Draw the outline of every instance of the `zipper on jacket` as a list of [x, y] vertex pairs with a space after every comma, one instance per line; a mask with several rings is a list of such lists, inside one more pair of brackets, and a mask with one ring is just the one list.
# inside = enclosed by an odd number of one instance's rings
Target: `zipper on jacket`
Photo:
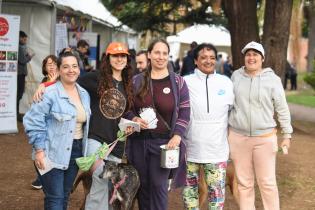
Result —
[[253, 78], [250, 79], [250, 83], [249, 98], [249, 127], [250, 131], [249, 132], [251, 137], [252, 135], [252, 131], [251, 116], [251, 94], [252, 86]]
[[207, 113], [209, 113], [209, 103], [208, 90], [207, 80], [209, 76], [208, 74], [206, 77], [206, 88], [207, 102]]

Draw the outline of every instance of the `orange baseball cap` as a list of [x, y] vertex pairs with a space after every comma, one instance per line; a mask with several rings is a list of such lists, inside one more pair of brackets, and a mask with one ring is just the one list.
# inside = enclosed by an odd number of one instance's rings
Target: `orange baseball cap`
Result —
[[129, 55], [128, 49], [125, 45], [124, 43], [117, 42], [113, 42], [111, 43], [110, 43], [106, 50], [106, 55], [110, 54], [114, 55], [112, 54], [127, 54]]

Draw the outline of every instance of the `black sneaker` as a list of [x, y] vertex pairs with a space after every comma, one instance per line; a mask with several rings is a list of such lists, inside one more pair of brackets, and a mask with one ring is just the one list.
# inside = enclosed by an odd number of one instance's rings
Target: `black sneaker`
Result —
[[33, 189], [37, 189], [38, 190], [42, 189], [42, 186], [39, 179], [35, 179], [37, 180], [33, 181], [31, 185]]

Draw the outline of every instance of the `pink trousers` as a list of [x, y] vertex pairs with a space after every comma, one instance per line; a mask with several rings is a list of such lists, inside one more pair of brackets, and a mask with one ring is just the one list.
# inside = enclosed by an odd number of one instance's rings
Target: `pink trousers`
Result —
[[276, 135], [272, 135], [269, 137], [250, 137], [239, 134], [230, 130], [230, 133], [228, 138], [230, 147], [230, 156], [233, 161], [237, 178], [240, 201], [240, 210], [255, 210], [255, 193], [254, 186], [255, 174], [263, 202], [264, 210], [280, 210], [279, 201], [279, 197], [276, 179], [275, 167], [276, 159], [276, 155], [278, 148]]

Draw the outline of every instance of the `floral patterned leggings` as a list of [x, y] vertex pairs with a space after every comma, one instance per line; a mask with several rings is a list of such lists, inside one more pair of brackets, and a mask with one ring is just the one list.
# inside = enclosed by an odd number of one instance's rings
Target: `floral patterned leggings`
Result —
[[198, 191], [199, 175], [200, 168], [203, 167], [205, 173], [205, 177], [208, 188], [208, 197], [209, 205], [208, 210], [222, 210], [224, 206], [225, 194], [225, 182], [227, 162], [211, 163], [205, 163], [207, 164], [199, 163], [187, 162], [187, 168], [186, 185], [183, 191], [183, 197], [185, 209], [192, 210], [199, 210], [199, 195]]

